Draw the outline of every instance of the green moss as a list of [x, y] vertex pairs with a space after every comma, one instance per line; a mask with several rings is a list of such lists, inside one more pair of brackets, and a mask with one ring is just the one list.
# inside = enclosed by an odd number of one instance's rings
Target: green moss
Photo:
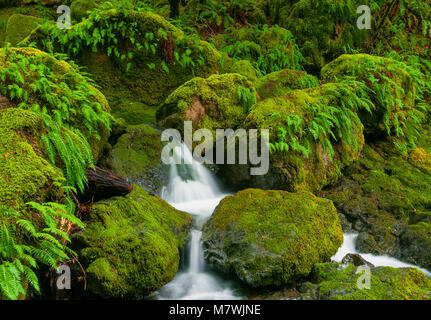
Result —
[[8, 19], [7, 26], [5, 34], [5, 42], [9, 42], [13, 46], [14, 46], [23, 40], [36, 28], [43, 23], [43, 20], [35, 17], [19, 14], [14, 14]]
[[206, 79], [197, 77], [189, 81], [180, 87], [171, 94], [157, 112], [157, 118], [160, 125], [170, 128], [176, 128], [182, 131], [184, 126], [183, 121], [192, 121], [195, 128], [205, 128], [210, 130], [214, 130], [218, 128], [237, 128], [246, 117], [248, 109], [240, 100], [238, 93], [238, 88], [240, 85], [247, 88], [252, 88], [252, 85], [248, 82], [246, 78], [238, 74], [224, 74], [220, 75], [213, 75]]
[[426, 172], [431, 174], [431, 157], [430, 152], [423, 148], [414, 148], [410, 154], [409, 157], [409, 161], [415, 166], [425, 171]]
[[53, 166], [44, 159], [39, 142], [40, 135], [43, 130], [42, 119], [36, 114], [30, 111], [13, 108], [0, 110], [0, 204], [9, 206], [19, 209], [23, 208], [24, 204], [29, 201], [45, 202], [45, 200], [57, 198], [61, 193], [58, 188], [53, 186], [53, 182], [63, 177], [61, 171]]
[[328, 62], [345, 52], [355, 48], [363, 48], [366, 40], [371, 36], [370, 30], [364, 29], [362, 30], [357, 27], [357, 20], [359, 16], [356, 12], [357, 8], [361, 5], [372, 5], [373, 11], [380, 7], [375, 1], [364, 0], [366, 1], [350, 0], [346, 1], [330, 0], [323, 0], [319, 1], [309, 0], [300, 0], [292, 5], [292, 0], [284, 6], [285, 10], [280, 11], [279, 24], [291, 31], [296, 38], [302, 53], [306, 59], [306, 67], [313, 71], [318, 71]]
[[226, 73], [236, 73], [248, 78], [246, 79], [252, 83], [254, 83], [259, 79], [260, 75], [259, 71], [254, 68], [250, 61], [246, 60], [240, 60], [233, 62], [229, 67]]
[[[273, 153], [270, 158], [271, 164], [281, 175], [286, 177], [287, 184], [284, 188], [290, 191], [303, 190], [318, 191], [324, 186], [334, 182], [342, 176], [341, 169], [359, 158], [364, 142], [363, 129], [362, 124], [353, 122], [351, 130], [356, 141], [356, 146], [342, 140], [333, 144], [334, 153], [332, 159], [329, 154], [318, 141], [314, 140], [311, 146], [311, 151], [308, 157], [294, 150]], [[337, 106], [341, 106], [345, 102], [334, 96], [334, 92], [342, 92], [347, 88], [342, 84], [329, 83], [319, 87], [302, 90], [292, 90], [282, 97], [269, 98], [258, 103], [251, 110], [244, 123], [244, 128], [249, 129], [261, 128], [270, 130], [269, 143], [277, 142], [280, 127], [286, 127], [285, 119], [292, 115], [302, 118], [304, 123], [308, 123], [313, 117], [313, 109], [317, 104]]]
[[371, 268], [371, 285], [370, 289], [359, 289], [357, 285], [358, 279], [363, 273], [357, 273], [357, 268], [352, 265], [345, 266], [338, 264], [325, 263], [315, 265], [315, 274], [319, 279], [318, 289], [319, 299], [344, 300], [431, 300], [431, 280], [426, 277], [424, 273], [415, 268], [403, 268], [399, 269], [388, 267]]
[[[84, 123], [91, 121], [85, 113], [81, 104], [76, 102], [71, 97], [74, 95], [80, 95], [81, 100], [83, 93], [87, 95], [87, 103], [91, 104], [92, 109], [96, 103], [100, 106], [100, 111], [110, 112], [110, 107], [105, 97], [99, 90], [92, 86], [88, 80], [83, 75], [78, 72], [76, 68], [65, 61], [56, 59], [54, 56], [34, 48], [11, 48], [9, 54], [15, 54], [19, 57], [25, 57], [17, 60], [30, 60], [33, 65], [39, 64], [46, 66], [51, 73], [52, 80], [57, 87], [52, 90], [56, 93], [56, 97], [65, 96], [61, 99], [66, 99], [69, 113], [69, 117], [62, 120], [71, 128], [79, 129], [87, 139], [92, 149], [94, 160], [97, 162], [104, 144], [107, 140], [109, 135], [109, 129], [105, 124], [100, 122], [90, 132]], [[48, 102], [45, 96], [34, 91], [33, 86], [40, 85], [35, 82], [40, 81], [39, 77], [34, 77], [28, 70], [20, 71], [24, 76], [24, 84], [19, 83], [19, 86], [28, 93], [28, 99], [24, 104], [24, 108], [29, 108], [34, 105], [46, 107], [51, 113], [54, 109], [58, 109], [64, 101], [58, 98], [57, 103], [51, 103], [53, 98]], [[4, 54], [0, 60], [0, 68], [8, 67], [9, 60], [5, 61]], [[18, 100], [16, 96], [14, 101]]]
[[74, 0], [71, 5], [70, 7], [72, 18], [73, 19], [77, 21], [81, 21], [84, 18], [88, 17], [88, 13], [87, 12], [97, 7], [97, 5], [95, 1], [91, 0]]
[[[424, 266], [428, 258], [426, 258], [429, 246], [426, 241], [421, 242], [413, 252], [408, 248], [409, 253], [403, 253], [398, 247], [399, 238], [403, 236], [402, 230], [409, 224], [413, 225], [420, 221], [427, 221], [431, 215], [430, 209], [431, 205], [431, 175], [412, 159], [422, 158], [424, 151], [413, 151], [413, 156], [401, 155], [395, 151], [389, 140], [367, 144], [364, 148], [362, 158], [348, 167], [345, 171], [345, 176], [336, 184], [319, 195], [333, 200], [335, 204], [353, 225], [356, 231], [365, 232], [373, 236], [375, 242], [367, 246], [367, 251], [379, 254], [387, 253], [399, 256], [408, 261], [417, 263]], [[411, 247], [407, 243], [401, 247]], [[423, 134], [427, 134], [428, 130], [424, 130]], [[412, 234], [413, 228], [408, 233]]]
[[413, 126], [407, 122], [412, 116], [410, 112], [414, 109], [417, 89], [413, 78], [406, 69], [406, 65], [392, 59], [363, 54], [343, 55], [325, 66], [321, 72], [322, 80], [334, 82], [347, 78], [353, 78], [356, 80], [364, 82], [370, 90], [370, 95], [375, 107], [372, 114], [368, 113], [359, 114], [365, 127], [367, 133], [376, 135], [380, 132], [392, 133], [394, 135], [400, 135], [399, 129], [407, 131], [403, 134], [407, 135], [409, 125]]
[[88, 289], [92, 292], [105, 298], [140, 297], [160, 288], [172, 279], [178, 270], [180, 258], [180, 250], [184, 245], [191, 222], [191, 216], [183, 212], [177, 211], [160, 198], [151, 196], [139, 187], [135, 185], [132, 193], [125, 197], [116, 198], [94, 205], [88, 222], [88, 226], [85, 230], [74, 236], [75, 244], [81, 244], [80, 259], [88, 271]]
[[266, 99], [271, 97], [275, 97], [287, 95], [291, 90], [299, 89], [303, 89], [315, 87], [320, 86], [317, 78], [313, 76], [309, 75], [303, 71], [292, 70], [288, 69], [284, 69], [284, 70], [276, 72], [271, 73], [267, 75], [260, 79], [256, 84], [256, 89], [261, 99]]
[[298, 193], [290, 193], [283, 191], [265, 191], [257, 189], [246, 189], [223, 199], [204, 228], [203, 239], [206, 248], [205, 254], [208, 261], [223, 270], [229, 270], [235, 272], [241, 280], [252, 286], [282, 285], [308, 275], [315, 263], [327, 261], [337, 250], [342, 242], [342, 230], [335, 208], [332, 203], [306, 192]]
[[[131, 36], [124, 37], [119, 34], [115, 35], [119, 42], [116, 48], [127, 48], [135, 54], [130, 63], [130, 70], [126, 73], [126, 62], [115, 57], [114, 53], [108, 56], [106, 47], [95, 46], [94, 50], [83, 42], [77, 53], [73, 49], [74, 42], [69, 39], [63, 47], [57, 38], [51, 39], [53, 48], [46, 47], [46, 50], [65, 52], [76, 58], [79, 64], [85, 66], [108, 100], [114, 114], [131, 120], [130, 124], [146, 122], [152, 117], [150, 108], [159, 106], [174, 89], [196, 76], [206, 77], [217, 72], [220, 68], [221, 54], [213, 46], [206, 42], [193, 39], [187, 36], [179, 29], [157, 14], [146, 11], [122, 11], [114, 9], [97, 13], [97, 18], [92, 16], [88, 20], [72, 26], [71, 32], [77, 42], [82, 42], [78, 32], [73, 32], [81, 28], [93, 34], [94, 29], [100, 24], [99, 29], [120, 20], [127, 30], [133, 29], [135, 33], [134, 42], [130, 42]], [[190, 57], [194, 63], [194, 67], [189, 66], [185, 68], [178, 63], [166, 63], [169, 72], [165, 71], [162, 66], [164, 60], [160, 41], [157, 37], [160, 31], [168, 34], [172, 33], [175, 48], [183, 47], [191, 52]], [[144, 49], [137, 49], [138, 35], [143, 38], [146, 33], [151, 33], [156, 36], [155, 43], [156, 47], [155, 54], [150, 54]], [[24, 45], [35, 41], [40, 48], [45, 48], [47, 41], [42, 40], [50, 37], [53, 32], [39, 28], [24, 41]], [[127, 107], [131, 102], [145, 104], [140, 106], [136, 121], [133, 116]], [[146, 40], [139, 40], [141, 47]], [[198, 64], [198, 59], [202, 64]]]
[[118, 140], [116, 144], [112, 147], [106, 161], [109, 168], [115, 173], [128, 179], [128, 180], [143, 186], [148, 190], [158, 193], [165, 182], [163, 178], [168, 173], [164, 171], [169, 167], [165, 167], [160, 163], [162, 147], [160, 132], [147, 125], [128, 126], [126, 131]]

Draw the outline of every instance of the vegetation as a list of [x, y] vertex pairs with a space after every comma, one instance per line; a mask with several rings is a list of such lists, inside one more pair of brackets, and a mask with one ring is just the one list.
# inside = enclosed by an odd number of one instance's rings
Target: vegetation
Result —
[[[116, 0], [107, 1], [95, 0], [0, 0], [0, 299], [24, 299], [48, 292], [42, 276], [63, 262], [83, 270], [90, 297], [144, 299], [173, 279], [179, 268], [182, 250], [189, 236], [193, 218], [146, 192], [159, 194], [169, 178], [169, 167], [160, 163], [161, 142], [159, 128], [184, 129], [184, 121], [192, 121], [194, 129], [269, 129], [270, 161], [267, 175], [251, 176], [249, 163], [211, 166], [228, 188], [239, 192], [223, 199], [203, 229], [206, 260], [223, 272], [230, 273], [248, 285], [273, 291], [282, 286], [295, 286], [301, 298], [326, 299], [431, 299], [429, 281], [416, 269], [373, 268], [371, 291], [357, 291], [353, 266], [328, 262], [342, 242], [342, 232], [358, 232], [356, 246], [362, 253], [387, 254], [431, 270], [431, 128], [431, 7], [429, 1], [413, 0]], [[99, 186], [87, 182], [88, 169], [97, 166], [126, 178], [121, 182], [130, 195], [100, 200], [91, 196]], [[57, 7], [62, 4], [71, 6], [71, 29], [59, 29]], [[369, 5], [371, 12], [371, 30], [357, 27], [359, 5]]]
[[[27, 217], [11, 208], [3, 206], [0, 209], [0, 216], [2, 220], [0, 227], [0, 295], [10, 299], [16, 299], [25, 297], [27, 285], [31, 285], [36, 291], [40, 291], [39, 281], [34, 271], [38, 262], [56, 269], [58, 263], [68, 260], [70, 256], [75, 257], [76, 253], [66, 246], [69, 241], [68, 229], [72, 223], [84, 228], [83, 224], [74, 214], [74, 203], [68, 198], [66, 204], [50, 203], [39, 204], [34, 202], [28, 202], [29, 212], [33, 217]], [[35, 220], [36, 215], [41, 218]], [[21, 239], [26, 239], [25, 243]]]

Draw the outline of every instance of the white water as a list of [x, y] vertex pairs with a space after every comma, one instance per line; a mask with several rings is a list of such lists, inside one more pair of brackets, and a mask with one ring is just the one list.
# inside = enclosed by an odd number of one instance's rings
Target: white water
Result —
[[[191, 231], [191, 240], [186, 249], [188, 253], [188, 260], [184, 269], [177, 274], [173, 280], [156, 293], [157, 299], [177, 299], [192, 300], [196, 299], [207, 300], [222, 300], [241, 299], [231, 288], [229, 283], [210, 272], [206, 266], [203, 254], [203, 249], [201, 239], [202, 234], [201, 229], [203, 225], [209, 218], [220, 201], [226, 195], [221, 192], [210, 172], [204, 166], [193, 160], [192, 155], [188, 148], [183, 145], [178, 144], [174, 151], [173, 156], [182, 158], [191, 161], [192, 165], [171, 165], [170, 171], [169, 184], [162, 189], [161, 197], [177, 209], [193, 214], [196, 228]], [[345, 233], [344, 242], [332, 259], [339, 263], [347, 253], [358, 253], [366, 260], [376, 266], [388, 266], [397, 268], [412, 267], [417, 268], [417, 266], [400, 261], [395, 258], [386, 255], [378, 256], [360, 253], [355, 248], [356, 239], [358, 235], [353, 233]], [[418, 268], [429, 277], [431, 277], [431, 272], [422, 268]]]
[[209, 218], [220, 201], [226, 194], [221, 193], [214, 179], [208, 169], [193, 159], [190, 150], [184, 145], [178, 145], [173, 152], [173, 156], [188, 160], [190, 165], [183, 164], [179, 165], [172, 164], [170, 170], [169, 184], [162, 189], [161, 197], [177, 209], [188, 212], [193, 215], [196, 227], [191, 232], [191, 240], [187, 247], [189, 260], [186, 263], [186, 268], [178, 273], [173, 280], [156, 293], [159, 299], [177, 299], [192, 300], [196, 299], [207, 300], [224, 300], [239, 299], [230, 288], [229, 284], [207, 270], [203, 255], [203, 248], [201, 240], [202, 232], [200, 230], [205, 222]]
[[355, 245], [358, 234], [354, 233], [344, 233], [344, 241], [342, 245], [337, 252], [331, 259], [337, 262], [341, 262], [342, 258], [349, 253], [359, 254], [367, 261], [371, 263], [376, 267], [381, 266], [387, 266], [397, 268], [403, 268], [410, 267], [417, 268], [426, 274], [427, 277], [431, 278], [431, 272], [423, 268], [420, 268], [412, 264], [406, 263], [399, 260], [393, 257], [387, 255], [383, 255], [377, 256], [372, 254], [366, 253], [361, 253], [357, 251]]

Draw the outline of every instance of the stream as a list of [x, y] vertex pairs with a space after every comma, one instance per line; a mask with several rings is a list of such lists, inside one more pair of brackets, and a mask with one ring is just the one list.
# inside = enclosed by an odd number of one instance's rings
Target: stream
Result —
[[[234, 300], [243, 298], [238, 283], [218, 274], [209, 267], [204, 260], [203, 247], [201, 239], [203, 226], [210, 217], [222, 198], [229, 195], [221, 191], [211, 172], [203, 165], [193, 159], [192, 152], [183, 144], [178, 143], [177, 147], [173, 150], [173, 157], [179, 157], [189, 164], [170, 164], [169, 183], [162, 189], [161, 197], [166, 201], [179, 210], [190, 213], [193, 217], [194, 222], [190, 241], [185, 247], [182, 266], [173, 280], [155, 293], [157, 298], [161, 300]], [[395, 258], [385, 255], [379, 256], [357, 252], [355, 245], [357, 234], [345, 232], [343, 244], [331, 259], [340, 262], [347, 253], [358, 253], [366, 260], [376, 266], [388, 266], [397, 268], [410, 267], [418, 268], [431, 278], [431, 271], [400, 261]]]

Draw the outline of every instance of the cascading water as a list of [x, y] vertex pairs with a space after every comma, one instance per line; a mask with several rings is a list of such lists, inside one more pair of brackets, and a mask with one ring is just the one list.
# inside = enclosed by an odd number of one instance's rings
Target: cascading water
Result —
[[229, 283], [220, 278], [211, 272], [205, 264], [201, 239], [202, 234], [201, 229], [206, 220], [210, 217], [213, 211], [220, 201], [227, 194], [223, 194], [218, 187], [216, 182], [207, 168], [193, 159], [192, 152], [183, 144], [178, 143], [173, 152], [173, 158], [185, 160], [180, 164], [172, 164], [170, 168], [169, 184], [162, 189], [161, 197], [177, 209], [193, 214], [195, 226], [191, 233], [191, 239], [189, 244], [186, 248], [188, 258], [185, 269], [179, 272], [173, 280], [157, 292], [158, 299], [186, 299], [190, 300], [197, 299], [215, 299], [219, 300], [224, 299], [239, 299], [230, 288]]
[[344, 233], [344, 241], [342, 245], [337, 252], [331, 259], [339, 263], [347, 253], [355, 253], [359, 254], [367, 261], [371, 263], [376, 267], [381, 266], [387, 266], [397, 268], [401, 268], [410, 267], [417, 268], [426, 274], [427, 277], [431, 278], [431, 272], [423, 268], [420, 268], [417, 266], [403, 262], [395, 258], [391, 257], [387, 255], [381, 255], [379, 256], [367, 253], [361, 253], [357, 252], [355, 244], [358, 234], [354, 233]]
[[[169, 184], [162, 189], [161, 197], [177, 209], [193, 214], [195, 227], [191, 232], [191, 239], [186, 248], [187, 258], [185, 268], [177, 274], [173, 280], [156, 293], [157, 299], [184, 299], [223, 300], [240, 299], [241, 297], [235, 294], [230, 283], [211, 272], [205, 263], [201, 238], [202, 234], [201, 230], [204, 224], [209, 218], [217, 205], [226, 195], [221, 192], [208, 169], [193, 159], [192, 153], [184, 144], [178, 143], [173, 152], [173, 158], [185, 160], [180, 164], [172, 164], [170, 168]], [[345, 233], [343, 244], [331, 259], [339, 263], [347, 253], [358, 253], [366, 260], [377, 266], [389, 266], [398, 268], [407, 267], [418, 267], [411, 264], [405, 263], [389, 256], [377, 256], [370, 254], [365, 254], [357, 252], [355, 245], [357, 234]], [[430, 278], [431, 272], [419, 267]]]

